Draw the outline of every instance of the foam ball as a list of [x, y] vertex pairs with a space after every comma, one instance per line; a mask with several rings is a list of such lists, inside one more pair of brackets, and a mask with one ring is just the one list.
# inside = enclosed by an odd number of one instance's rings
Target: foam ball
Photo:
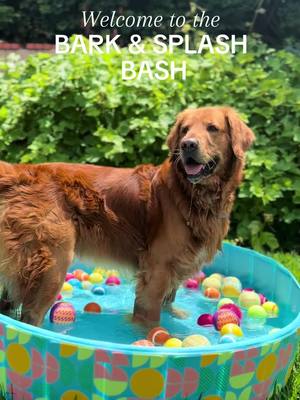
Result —
[[103, 277], [100, 273], [94, 272], [91, 274], [90, 274], [89, 278], [90, 282], [94, 284], [101, 283], [103, 281]]
[[75, 278], [71, 279], [68, 282], [69, 284], [73, 286], [73, 287], [80, 288], [82, 287], [82, 285], [80, 281], [81, 280], [79, 280]]
[[65, 302], [59, 302], [55, 304], [51, 307], [50, 314], [50, 322], [57, 324], [69, 324], [74, 322], [76, 317], [76, 313], [74, 308], [72, 304]]
[[240, 307], [235, 304], [227, 303], [229, 304], [225, 304], [220, 307], [219, 310], [223, 310], [224, 309], [232, 311], [236, 314], [239, 319], [240, 320], [241, 320], [243, 315], [241, 310]]
[[148, 340], [142, 339], [143, 340], [139, 340], [132, 343], [132, 345], [137, 346], [153, 347], [154, 346], [152, 342]]
[[276, 303], [271, 301], [266, 301], [262, 306], [265, 310], [267, 313], [268, 317], [277, 317], [279, 312], [279, 309]]
[[93, 302], [89, 302], [91, 303], [86, 304], [84, 308], [84, 312], [93, 313], [100, 313], [102, 309], [101, 310], [101, 306], [97, 303]]
[[63, 297], [61, 293], [60, 292], [57, 296], [56, 300], [59, 301], [60, 301]]
[[182, 341], [182, 347], [195, 347], [206, 346], [210, 346], [211, 344], [209, 340], [204, 336], [200, 335], [191, 335], [187, 337]]
[[239, 297], [240, 294], [242, 290], [242, 285], [239, 279], [235, 277], [227, 277], [225, 278], [224, 278], [222, 286], [222, 294], [226, 297], [230, 297], [235, 298]]
[[218, 303], [217, 308], [219, 308], [226, 304], [234, 304], [234, 301], [232, 299], [228, 298], [222, 298]]
[[218, 290], [218, 292], [221, 288], [221, 284], [220, 280], [215, 278], [208, 277], [203, 280], [202, 285], [203, 290], [207, 289], [208, 288], [214, 288]]
[[62, 292], [67, 292], [71, 293], [73, 291], [73, 287], [70, 283], [66, 282], [64, 282], [62, 288]]
[[193, 279], [187, 279], [184, 283], [184, 287], [188, 289], [196, 289], [198, 288], [198, 284], [197, 280]]
[[237, 339], [235, 338], [237, 337], [231, 334], [226, 334], [222, 336], [221, 336], [219, 340], [219, 343], [222, 344], [235, 343]]
[[94, 286], [91, 291], [92, 291], [93, 294], [98, 295], [104, 295], [106, 292], [105, 288], [101, 286]]
[[182, 347], [182, 341], [179, 339], [175, 338], [171, 338], [167, 340], [164, 344], [165, 347], [174, 348], [178, 348]]
[[66, 274], [65, 281], [69, 281], [70, 279], [74, 279], [75, 277], [73, 273], [69, 273], [69, 272]]
[[222, 327], [220, 332], [222, 336], [230, 334], [236, 336], [243, 336], [243, 334], [242, 329], [236, 324], [230, 323], [228, 324], [227, 324]]
[[115, 276], [111, 276], [106, 279], [105, 284], [111, 286], [120, 285], [121, 282], [119, 278]]
[[267, 300], [267, 299], [263, 294], [259, 293], [258, 295], [259, 295], [261, 305], [265, 303]]
[[211, 287], [207, 288], [206, 288], [204, 292], [204, 296], [208, 298], [217, 300], [219, 299], [221, 295], [218, 289]]
[[250, 307], [254, 305], [260, 305], [260, 299], [257, 293], [253, 291], [242, 291], [242, 292], [239, 297], [238, 302], [241, 307], [244, 308], [248, 309]]
[[221, 283], [223, 279], [223, 276], [219, 273], [214, 273], [210, 275], [209, 278], [218, 279]]
[[266, 319], [267, 315], [267, 312], [262, 306], [258, 305], [254, 305], [250, 307], [249, 306], [247, 313], [248, 317], [252, 318], [265, 319]]
[[201, 326], [212, 326], [213, 324], [213, 316], [210, 314], [203, 314], [198, 317], [197, 324]]
[[87, 290], [92, 290], [90, 289], [94, 286], [93, 285], [90, 281], [84, 280], [81, 283], [82, 289]]
[[230, 310], [222, 309], [221, 309], [214, 313], [213, 318], [213, 322], [216, 329], [217, 330], [221, 330], [221, 329], [224, 325], [232, 323], [233, 324], [239, 325], [240, 324], [240, 320], [236, 314], [236, 313]]
[[193, 278], [194, 279], [198, 282], [198, 285], [200, 285], [206, 277], [205, 273], [203, 271], [199, 271]]
[[75, 278], [79, 280], [81, 276], [84, 272], [82, 269], [77, 269], [73, 271], [73, 274]]
[[164, 344], [167, 340], [171, 338], [171, 337], [168, 331], [165, 329], [161, 327], [158, 327], [151, 329], [147, 336], [147, 340], [151, 341], [154, 345], [164, 345]]

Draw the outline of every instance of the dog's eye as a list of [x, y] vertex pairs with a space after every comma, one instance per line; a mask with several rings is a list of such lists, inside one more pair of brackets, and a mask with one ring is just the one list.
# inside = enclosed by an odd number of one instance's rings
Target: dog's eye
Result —
[[211, 133], [215, 133], [219, 131], [219, 129], [213, 124], [208, 124], [207, 127], [207, 131]]
[[183, 126], [181, 130], [182, 134], [186, 134], [188, 132], [189, 128], [190, 127], [186, 126], [184, 128]]

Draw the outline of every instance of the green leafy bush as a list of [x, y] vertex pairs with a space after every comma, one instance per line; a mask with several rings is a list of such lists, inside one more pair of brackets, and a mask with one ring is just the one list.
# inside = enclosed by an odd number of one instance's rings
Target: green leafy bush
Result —
[[147, 58], [155, 62], [162, 57], [149, 54], [131, 56], [125, 48], [121, 54], [110, 54], [101, 56], [88, 56], [81, 53], [59, 56], [42, 55], [30, 57], [23, 63], [3, 64], [0, 88], [0, 159], [15, 162], [72, 161], [124, 166], [145, 162], [159, 163], [167, 156], [165, 137], [177, 113], [184, 108], [205, 105], [227, 104], [236, 107], [244, 116], [257, 135], [257, 142], [248, 157], [248, 166], [233, 216], [231, 237], [238, 238], [239, 243], [249, 244], [258, 249], [299, 248], [300, 194], [300, 106], [299, 93], [300, 68], [299, 57], [285, 51], [274, 51], [259, 42], [253, 42], [247, 54], [239, 54], [235, 56], [210, 54], [189, 56], [180, 51], [163, 56], [166, 60], [187, 61], [188, 74], [186, 80], [148, 80], [121, 81], [121, 59], [128, 59], [137, 62]]

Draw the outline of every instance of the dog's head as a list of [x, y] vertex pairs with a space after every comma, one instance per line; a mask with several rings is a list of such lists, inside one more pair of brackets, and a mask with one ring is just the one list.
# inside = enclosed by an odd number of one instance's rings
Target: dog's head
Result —
[[193, 183], [205, 182], [213, 175], [225, 176], [233, 158], [243, 160], [245, 152], [250, 146], [255, 138], [252, 131], [240, 118], [234, 109], [227, 107], [206, 107], [195, 109], [187, 109], [179, 114], [175, 124], [171, 130], [167, 139], [167, 143], [171, 153], [171, 160], [176, 161], [176, 165], [180, 164], [188, 180]]

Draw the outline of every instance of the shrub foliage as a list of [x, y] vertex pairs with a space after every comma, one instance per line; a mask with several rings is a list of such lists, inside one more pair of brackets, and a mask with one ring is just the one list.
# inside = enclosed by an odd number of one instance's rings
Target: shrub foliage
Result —
[[182, 52], [165, 55], [166, 60], [174, 60], [178, 63], [187, 59], [188, 71], [187, 80], [148, 80], [121, 81], [121, 59], [131, 59], [136, 62], [146, 58], [156, 61], [162, 56], [149, 55], [130, 55], [125, 47], [120, 54], [109, 54], [101, 56], [90, 56], [80, 53], [60, 56], [40, 55], [31, 57], [21, 63], [8, 62], [2, 65], [2, 74], [0, 86], [0, 156], [2, 160], [17, 162], [71, 161], [123, 166], [130, 166], [140, 163], [159, 163], [167, 156], [165, 137], [177, 113], [187, 107], [223, 104], [234, 106], [244, 117], [256, 133], [257, 139], [255, 146], [249, 153], [246, 173], [233, 216], [231, 237], [238, 238], [239, 243], [249, 244], [258, 249], [299, 248], [300, 196], [300, 109], [299, 88], [300, 68], [299, 57], [285, 51], [275, 51], [258, 42], [253, 42], [247, 54], [227, 55], [207, 54], [189, 57]]

